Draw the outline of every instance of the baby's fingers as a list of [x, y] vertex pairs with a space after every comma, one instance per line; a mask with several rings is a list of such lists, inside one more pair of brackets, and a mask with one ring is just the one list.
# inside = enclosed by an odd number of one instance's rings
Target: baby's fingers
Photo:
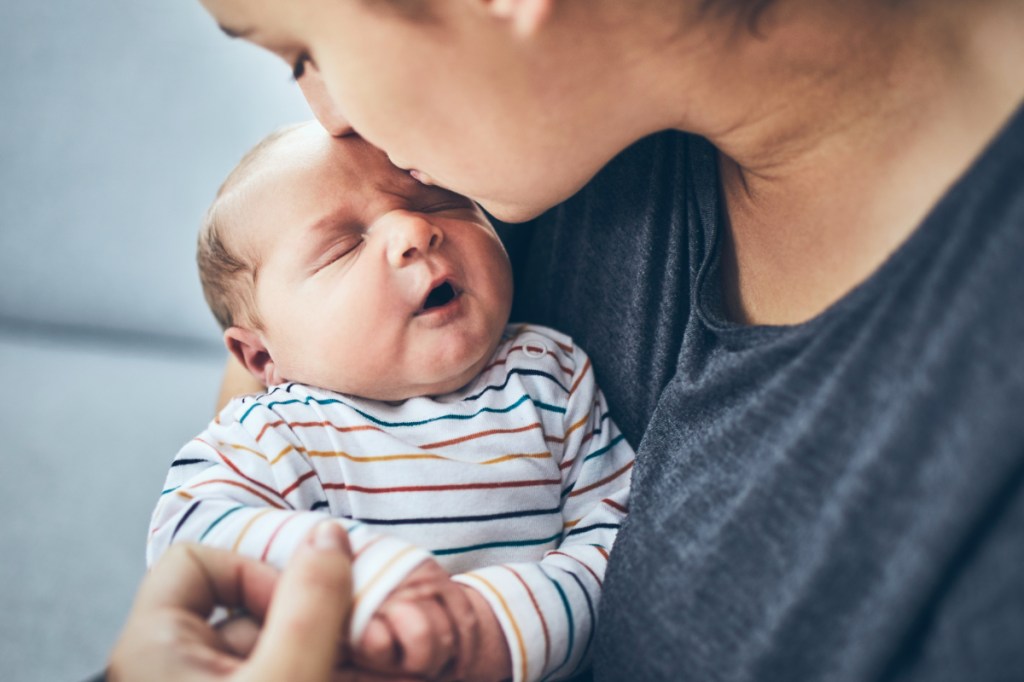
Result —
[[366, 628], [353, 657], [355, 662], [359, 665], [366, 668], [383, 671], [392, 671], [400, 669], [402, 654], [398, 641], [391, 629], [388, 619], [379, 612], [373, 616]]
[[447, 610], [435, 599], [412, 601], [391, 601], [376, 614], [368, 626], [355, 653], [355, 660], [359, 666], [383, 673], [408, 674], [435, 679], [450, 666], [449, 662], [455, 655], [456, 634]]
[[441, 676], [444, 679], [464, 679], [477, 651], [480, 639], [480, 621], [467, 593], [471, 588], [453, 582], [450, 589], [444, 591], [442, 603], [453, 626], [455, 641], [453, 645], [454, 655]]

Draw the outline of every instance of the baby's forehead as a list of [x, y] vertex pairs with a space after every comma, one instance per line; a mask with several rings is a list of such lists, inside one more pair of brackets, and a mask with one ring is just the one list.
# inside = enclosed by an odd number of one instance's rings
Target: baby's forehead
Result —
[[353, 134], [337, 137], [332, 136], [315, 121], [289, 128], [278, 137], [269, 149], [270, 155], [279, 158], [283, 156], [297, 156], [311, 163], [326, 162], [344, 166], [371, 166], [379, 172], [388, 171], [402, 172], [391, 164], [383, 151], [375, 147], [357, 135]]
[[280, 227], [281, 217], [293, 215], [297, 218], [328, 209], [341, 201], [376, 191], [377, 185], [395, 183], [385, 155], [358, 139], [333, 139], [318, 125], [312, 126], [301, 125], [281, 131], [267, 138], [251, 151], [234, 170], [219, 194], [215, 207], [236, 244], [251, 244], [260, 230], [249, 229], [265, 222], [264, 218], [275, 216]]
[[[416, 207], [459, 198], [442, 188], [422, 185], [407, 172], [393, 165], [385, 153], [356, 135], [333, 138], [317, 122], [284, 128], [263, 141], [239, 166], [226, 184], [219, 203], [224, 216], [231, 225], [232, 241], [241, 249], [259, 251], [261, 242], [270, 226], [265, 224], [268, 215], [275, 214], [278, 219], [275, 232], [289, 232], [315, 224], [311, 216], [336, 215], [345, 211], [371, 213], [384, 207]], [[239, 224], [258, 229], [238, 229]]]
[[260, 162], [261, 172], [270, 176], [269, 181], [287, 183], [297, 176], [317, 176], [344, 190], [371, 194], [378, 191], [415, 195], [420, 193], [424, 187], [406, 171], [393, 165], [386, 153], [354, 134], [338, 138], [330, 136], [318, 123], [301, 126], [280, 137]]

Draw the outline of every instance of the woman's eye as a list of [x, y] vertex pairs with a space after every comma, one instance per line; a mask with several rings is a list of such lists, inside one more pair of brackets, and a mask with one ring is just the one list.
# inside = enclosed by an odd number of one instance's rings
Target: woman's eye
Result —
[[307, 62], [311, 60], [307, 53], [301, 53], [294, 62], [292, 69], [293, 80], [298, 81], [304, 75]]

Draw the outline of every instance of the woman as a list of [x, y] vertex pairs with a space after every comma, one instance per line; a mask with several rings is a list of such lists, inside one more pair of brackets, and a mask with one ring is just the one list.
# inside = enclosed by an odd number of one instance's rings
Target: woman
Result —
[[264, 46], [288, 61], [322, 124], [337, 135], [355, 129], [419, 178], [468, 194], [502, 220], [533, 222], [510, 233], [520, 245], [515, 316], [562, 329], [589, 350], [618, 422], [638, 451], [630, 514], [609, 567], [594, 648], [596, 679], [1000, 679], [1024, 668], [1024, 490], [1024, 362], [1024, 277], [1024, 113], [1024, 5], [1017, 0], [862, 0], [827, 4], [808, 0], [476, 0], [273, 0], [203, 0], [225, 31]]

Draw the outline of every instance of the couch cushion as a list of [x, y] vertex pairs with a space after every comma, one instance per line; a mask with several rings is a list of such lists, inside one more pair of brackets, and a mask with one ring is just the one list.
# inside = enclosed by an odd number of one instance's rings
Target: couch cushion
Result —
[[62, 341], [0, 335], [0, 375], [4, 379], [0, 409], [3, 473], [0, 477], [0, 653], [5, 679], [24, 681], [80, 680], [101, 669], [127, 614], [137, 583], [143, 574], [147, 522], [169, 464], [177, 450], [210, 420], [224, 357], [188, 346], [177, 352], [169, 345], [150, 348], [71, 337]]

